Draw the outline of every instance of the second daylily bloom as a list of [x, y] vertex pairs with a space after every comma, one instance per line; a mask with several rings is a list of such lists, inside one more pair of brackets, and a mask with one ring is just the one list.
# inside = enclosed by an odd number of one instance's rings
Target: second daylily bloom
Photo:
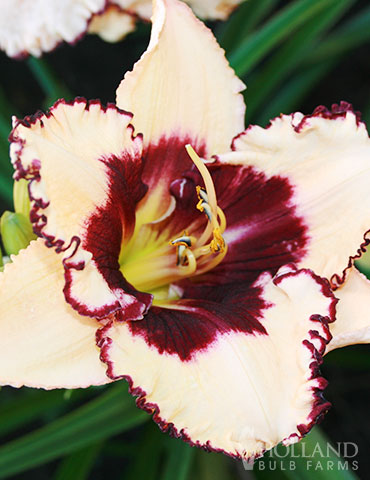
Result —
[[[4, 50], [9, 57], [21, 58], [29, 54], [39, 57], [42, 53], [51, 51], [64, 41], [73, 44], [80, 40], [87, 33], [97, 34], [103, 39], [109, 42], [119, 41], [134, 29], [138, 18], [149, 22], [152, 11], [151, 0], [0, 0], [0, 50]], [[194, 10], [196, 14], [205, 19], [226, 19], [232, 11], [242, 0], [185, 0]]]
[[[39, 239], [17, 255], [0, 276], [1, 300], [0, 383], [47, 388], [77, 388], [126, 378], [139, 406], [152, 414], [161, 428], [195, 445], [245, 458], [256, 456], [280, 442], [293, 443], [310, 430], [330, 405], [321, 396], [326, 384], [318, 369], [326, 347], [369, 341], [369, 318], [364, 308], [370, 286], [351, 264], [367, 241], [364, 236], [370, 224], [370, 199], [367, 194], [370, 171], [370, 143], [365, 127], [345, 102], [329, 111], [320, 107], [309, 117], [298, 113], [275, 119], [268, 128], [250, 127], [242, 133], [245, 107], [240, 92], [245, 86], [234, 74], [211, 33], [184, 4], [175, 0], [156, 0], [149, 48], [117, 89], [117, 106], [102, 107], [98, 101], [57, 102], [49, 112], [14, 121], [11, 155], [18, 179], [28, 179], [32, 222]], [[340, 300], [337, 320], [334, 287]]]

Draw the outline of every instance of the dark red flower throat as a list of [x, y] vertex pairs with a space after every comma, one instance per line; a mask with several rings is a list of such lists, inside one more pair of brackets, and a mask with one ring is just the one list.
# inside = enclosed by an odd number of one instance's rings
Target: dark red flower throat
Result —
[[[129, 321], [131, 333], [142, 337], [160, 352], [177, 355], [183, 360], [190, 360], [193, 354], [208, 347], [221, 332], [238, 331], [250, 334], [266, 334], [261, 322], [263, 310], [270, 307], [262, 297], [262, 290], [255, 282], [262, 272], [268, 272], [273, 276], [281, 265], [294, 262], [302, 256], [307, 242], [306, 229], [302, 220], [296, 214], [293, 199], [293, 190], [287, 179], [276, 177], [269, 178], [251, 167], [225, 165], [218, 161], [207, 164], [217, 195], [217, 204], [226, 217], [227, 225], [223, 237], [228, 250], [221, 262], [205, 272], [176, 280], [159, 288], [145, 291], [130, 277], [130, 269], [136, 258], [139, 263], [140, 251], [145, 253], [142, 263], [145, 281], [145, 270], [149, 276], [156, 273], [149, 265], [156, 257], [158, 269], [161, 262], [173, 269], [188, 268], [189, 262], [182, 247], [188, 248], [187, 239], [177, 240], [181, 236], [198, 237], [209, 221], [199, 209], [204, 191], [197, 192], [197, 187], [205, 187], [202, 176], [184, 148], [191, 140], [172, 137], [149, 147], [140, 166], [133, 162], [106, 162], [111, 181], [110, 200], [91, 220], [85, 246], [92, 252], [106, 281], [114, 287], [118, 286], [138, 298], [145, 306], [144, 316], [138, 312], [137, 318], [122, 309], [115, 313], [115, 321]], [[162, 209], [151, 222], [142, 223], [141, 212], [148, 212], [151, 196], [161, 188]], [[205, 148], [197, 148], [198, 154], [205, 155]], [[167, 253], [158, 256], [160, 249]], [[156, 298], [152, 306], [152, 293]]]

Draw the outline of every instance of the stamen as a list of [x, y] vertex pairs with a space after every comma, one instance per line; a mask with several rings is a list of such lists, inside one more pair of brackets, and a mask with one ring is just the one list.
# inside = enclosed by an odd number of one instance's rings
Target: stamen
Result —
[[225, 256], [227, 252], [227, 246], [225, 243], [225, 247], [223, 251], [221, 252], [210, 261], [204, 262], [204, 265], [201, 264], [202, 258], [206, 258], [202, 256], [199, 262], [200, 265], [199, 265], [196, 271], [198, 275], [202, 274], [210, 270], [211, 270], [221, 263]]
[[[120, 262], [123, 274], [128, 281], [141, 291], [155, 293], [158, 302], [166, 302], [171, 299], [169, 293], [168, 286], [188, 277], [202, 274], [216, 267], [223, 259], [227, 252], [227, 246], [222, 235], [226, 227], [226, 220], [223, 211], [217, 204], [216, 194], [211, 175], [203, 162], [189, 144], [185, 147], [191, 159], [201, 174], [205, 187], [197, 186], [196, 191], [198, 198], [197, 209], [206, 215], [207, 219], [203, 232], [199, 231], [199, 236], [190, 235], [187, 231], [179, 232], [176, 237], [167, 244], [163, 240], [163, 236], [159, 234], [157, 229], [151, 230], [151, 226], [157, 222], [152, 222], [148, 228], [145, 224], [140, 224], [140, 228], [133, 237], [135, 241], [132, 245], [137, 242], [143, 247], [145, 254], [140, 257], [129, 254], [129, 260], [126, 252], [125, 261]], [[172, 206], [158, 221], [165, 219], [176, 211]], [[197, 229], [202, 225], [198, 222], [192, 222]], [[174, 246], [176, 250], [176, 261], [174, 257]], [[141, 240], [140, 232], [145, 232]], [[149, 237], [151, 246], [147, 247]], [[174, 296], [180, 298], [181, 292]]]
[[185, 265], [185, 255], [184, 255], [187, 248], [184, 244], [181, 244], [177, 245], [177, 260], [176, 265], [178, 266], [182, 265], [181, 266]]
[[171, 241], [169, 245], [177, 247], [177, 258], [176, 262], [177, 270], [177, 274], [182, 277], [189, 276], [195, 273], [200, 274], [212, 269], [220, 263], [226, 254], [227, 250], [227, 246], [222, 235], [226, 227], [226, 219], [224, 213], [217, 204], [216, 195], [211, 175], [201, 159], [190, 145], [186, 145], [186, 149], [190, 157], [199, 171], [203, 179], [205, 187], [197, 186], [196, 191], [198, 198], [198, 202], [196, 208], [207, 216], [208, 221], [206, 227], [201, 236], [197, 239], [184, 231], [183, 235]]
[[168, 243], [172, 246], [177, 246], [177, 260], [176, 265], [182, 267], [186, 267], [186, 270], [182, 269], [182, 274], [188, 274], [189, 271], [194, 272], [196, 268], [196, 260], [190, 248], [195, 240], [195, 237], [189, 236], [187, 231], [184, 231], [183, 236], [176, 238]]
[[185, 260], [185, 261], [180, 270], [181, 275], [187, 276], [191, 275], [196, 271], [197, 265], [195, 257], [193, 253], [190, 249], [187, 248], [184, 252]]

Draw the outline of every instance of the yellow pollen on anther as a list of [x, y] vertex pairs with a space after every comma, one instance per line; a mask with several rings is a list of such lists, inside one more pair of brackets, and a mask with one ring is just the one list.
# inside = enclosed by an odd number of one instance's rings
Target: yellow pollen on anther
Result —
[[220, 228], [216, 228], [213, 232], [213, 238], [211, 242], [210, 243], [210, 248], [213, 253], [221, 253], [224, 251], [225, 247], [225, 242], [220, 232]]

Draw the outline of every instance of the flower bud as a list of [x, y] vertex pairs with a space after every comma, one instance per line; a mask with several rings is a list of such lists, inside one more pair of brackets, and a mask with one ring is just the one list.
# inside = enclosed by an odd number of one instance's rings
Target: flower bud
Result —
[[33, 232], [31, 222], [21, 213], [16, 213], [5, 211], [1, 217], [0, 226], [1, 234], [4, 247], [5, 250], [8, 255], [16, 254], [23, 248], [27, 247], [31, 241], [36, 238], [35, 234]]
[[28, 191], [28, 181], [24, 179], [20, 179], [19, 181], [15, 181], [13, 187], [13, 194], [14, 208], [16, 213], [23, 214], [28, 220], [30, 211], [30, 203]]

